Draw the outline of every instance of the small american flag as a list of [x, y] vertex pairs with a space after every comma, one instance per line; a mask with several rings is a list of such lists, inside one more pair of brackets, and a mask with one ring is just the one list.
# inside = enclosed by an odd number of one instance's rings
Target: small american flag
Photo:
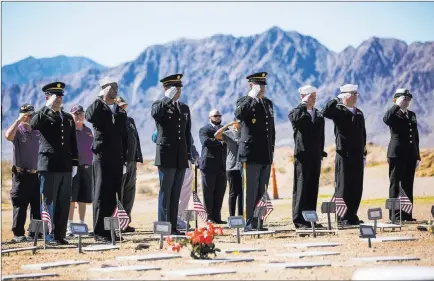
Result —
[[118, 199], [117, 204], [117, 205], [112, 215], [112, 217], [117, 217], [119, 220], [119, 225], [122, 230], [126, 229], [130, 222], [130, 219], [127, 213], [122, 205]]
[[343, 198], [341, 197], [337, 197], [334, 193], [330, 202], [335, 202], [336, 206], [336, 212], [337, 216], [342, 218], [346, 213], [347, 211], [347, 206]]
[[401, 186], [400, 189], [399, 197], [398, 197], [400, 201], [400, 207], [402, 211], [408, 214], [411, 214], [413, 206], [412, 202], [410, 200]]
[[206, 222], [208, 217], [207, 212], [200, 200], [197, 194], [197, 192], [193, 192], [194, 212], [195, 211], [205, 223]]
[[261, 207], [266, 207], [266, 213], [260, 218], [263, 220], [265, 220], [274, 209], [269, 197], [268, 192], [266, 191], [259, 202], [257, 203], [256, 208]]
[[45, 202], [43, 200], [42, 205], [42, 209], [41, 213], [42, 221], [47, 223], [48, 227], [49, 235], [52, 231], [52, 224], [51, 217], [49, 213], [48, 208]]

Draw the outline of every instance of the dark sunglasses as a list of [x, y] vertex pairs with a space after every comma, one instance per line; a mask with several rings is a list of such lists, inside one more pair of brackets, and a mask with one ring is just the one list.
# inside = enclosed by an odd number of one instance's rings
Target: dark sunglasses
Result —
[[211, 117], [220, 117], [221, 119], [221, 115], [214, 115]]

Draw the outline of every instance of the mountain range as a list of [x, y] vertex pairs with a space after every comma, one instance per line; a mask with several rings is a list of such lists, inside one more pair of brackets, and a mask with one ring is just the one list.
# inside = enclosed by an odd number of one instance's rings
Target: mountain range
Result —
[[[151, 135], [156, 126], [149, 112], [152, 102], [164, 96], [159, 79], [174, 73], [184, 73], [181, 100], [190, 106], [193, 121], [192, 132], [199, 150], [198, 131], [207, 121], [208, 112], [213, 108], [219, 108], [226, 122], [232, 120], [237, 98], [248, 93], [247, 74], [263, 71], [268, 72], [266, 94], [274, 103], [277, 128], [277, 145], [292, 145], [292, 129], [287, 117], [289, 110], [297, 105], [300, 99], [297, 89], [307, 83], [318, 87], [317, 108], [321, 109], [327, 101], [339, 93], [339, 86], [348, 83], [359, 84], [359, 101], [357, 106], [364, 112], [369, 141], [379, 145], [388, 145], [389, 129], [381, 120], [385, 112], [392, 104], [393, 93], [398, 88], [409, 88], [414, 97], [410, 109], [416, 111], [422, 147], [433, 147], [434, 141], [434, 42], [418, 42], [409, 44], [397, 39], [370, 37], [356, 48], [349, 46], [341, 52], [333, 52], [312, 37], [291, 31], [284, 31], [276, 26], [260, 34], [244, 37], [218, 34], [207, 38], [195, 40], [183, 39], [148, 47], [134, 60], [111, 68], [107, 68], [87, 58], [58, 57], [43, 59], [30, 58], [2, 67], [2, 127], [3, 131], [17, 118], [19, 106], [25, 102], [33, 103], [38, 108], [43, 106], [44, 98], [41, 88], [44, 84], [59, 80], [67, 84], [64, 102], [67, 110], [77, 103], [87, 106], [94, 100], [100, 90], [96, 81], [105, 76], [111, 76], [119, 80], [119, 94], [129, 102], [128, 114], [135, 119], [141, 139], [143, 153], [149, 158], [153, 157], [155, 147], [151, 141]], [[334, 140], [332, 121], [326, 121], [326, 142], [331, 145]], [[11, 156], [10, 145], [3, 141], [3, 158]]]

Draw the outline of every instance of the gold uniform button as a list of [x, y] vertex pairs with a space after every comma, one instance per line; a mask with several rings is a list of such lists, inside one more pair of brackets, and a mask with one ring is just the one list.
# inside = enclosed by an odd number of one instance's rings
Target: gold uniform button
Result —
[[181, 120], [179, 117], [179, 122]]
[[181, 139], [181, 137], [178, 138]]
[[64, 138], [62, 135], [62, 140]]
[[412, 143], [412, 141], [409, 142]]
[[411, 127], [409, 131], [411, 132], [412, 131]]
[[63, 141], [62, 143], [62, 147], [64, 145]]
[[409, 136], [412, 137], [412, 135]]

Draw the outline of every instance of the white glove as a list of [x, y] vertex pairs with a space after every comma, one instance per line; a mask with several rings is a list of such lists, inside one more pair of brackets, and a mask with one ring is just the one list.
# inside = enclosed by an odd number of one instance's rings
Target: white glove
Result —
[[52, 94], [48, 100], [47, 99], [46, 106], [49, 108], [51, 108], [57, 96], [54, 94]]
[[420, 162], [422, 161], [418, 160], [416, 162], [416, 168], [418, 168], [420, 164]]
[[72, 169], [72, 178], [76, 176], [77, 172], [77, 166], [73, 166]]
[[103, 89], [101, 89], [98, 95], [98, 96], [102, 96], [101, 97], [108, 93], [110, 90], [111, 86], [108, 86]]
[[349, 97], [352, 95], [349, 93], [342, 93], [337, 96], [342, 102], [344, 98]]
[[366, 166], [366, 158], [363, 158], [363, 162], [365, 168]]
[[302, 102], [307, 103], [308, 99], [309, 98], [311, 94], [307, 94], [309, 95], [305, 95], [305, 97], [303, 97]]
[[395, 104], [399, 106], [400, 107], [402, 107], [402, 104], [405, 99], [405, 96], [400, 96], [395, 102]]
[[127, 174], [126, 173], [127, 168], [126, 165], [123, 165], [123, 174]]
[[255, 84], [251, 87], [253, 88], [249, 91], [248, 96], [253, 97], [251, 98], [256, 98], [258, 95], [260, 91], [260, 85], [257, 85]]
[[165, 91], [165, 96], [171, 99], [173, 99], [173, 98], [177, 92], [177, 88], [173, 86], [171, 87]]

